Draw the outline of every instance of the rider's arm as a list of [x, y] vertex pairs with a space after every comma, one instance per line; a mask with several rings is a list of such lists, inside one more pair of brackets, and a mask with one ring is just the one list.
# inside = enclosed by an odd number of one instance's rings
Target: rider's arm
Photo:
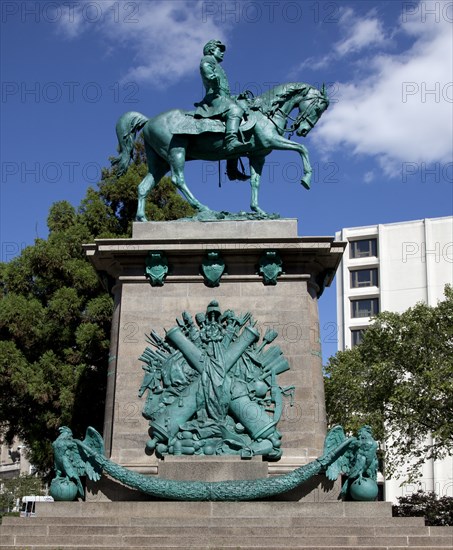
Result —
[[218, 91], [219, 89], [219, 79], [216, 73], [215, 68], [215, 64], [209, 60], [205, 59], [201, 61], [200, 70], [204, 79], [207, 80], [213, 89], [213, 90]]

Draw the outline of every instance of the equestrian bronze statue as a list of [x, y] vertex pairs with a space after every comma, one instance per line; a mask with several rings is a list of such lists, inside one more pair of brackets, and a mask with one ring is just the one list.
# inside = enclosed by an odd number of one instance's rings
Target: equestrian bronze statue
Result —
[[[261, 176], [266, 157], [272, 150], [287, 150], [299, 153], [304, 167], [304, 175], [301, 182], [306, 189], [310, 188], [312, 171], [306, 146], [286, 138], [285, 134], [295, 134], [305, 137], [315, 125], [330, 103], [324, 85], [321, 90], [307, 84], [298, 82], [279, 85], [259, 96], [253, 98], [246, 92], [236, 97], [231, 95], [226, 74], [220, 65], [226, 47], [218, 41], [212, 40], [205, 45], [199, 70], [207, 93], [202, 101], [196, 104], [196, 110], [189, 112], [178, 109], [168, 111], [150, 119], [137, 112], [128, 112], [121, 116], [116, 127], [120, 155], [112, 162], [118, 166], [118, 176], [126, 172], [133, 150], [135, 134], [142, 130], [144, 139], [148, 168], [148, 173], [139, 185], [136, 221], [146, 221], [145, 210], [145, 200], [150, 191], [159, 183], [160, 179], [170, 171], [173, 184], [179, 189], [190, 205], [207, 219], [210, 214], [215, 215], [207, 206], [200, 203], [187, 186], [184, 175], [185, 161], [199, 160], [214, 161], [227, 160], [231, 179], [244, 179], [244, 175], [233, 169], [239, 157], [248, 157], [250, 166], [251, 204], [252, 217], [262, 219], [270, 216], [258, 206], [258, 194]], [[291, 118], [291, 111], [298, 109], [297, 118]], [[287, 127], [288, 118], [293, 122]]]

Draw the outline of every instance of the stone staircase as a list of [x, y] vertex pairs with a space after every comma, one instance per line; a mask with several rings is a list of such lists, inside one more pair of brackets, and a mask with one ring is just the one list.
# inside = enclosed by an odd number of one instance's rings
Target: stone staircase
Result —
[[49, 549], [75, 550], [105, 548], [143, 549], [147, 548], [210, 549], [222, 548], [309, 549], [327, 548], [340, 550], [346, 548], [373, 550], [389, 550], [405, 548], [420, 549], [453, 549], [453, 527], [425, 527], [423, 518], [391, 518], [391, 503], [326, 502], [322, 503], [279, 502], [175, 502], [161, 501], [157, 502], [109, 502], [37, 503], [37, 516], [32, 518], [5, 517], [0, 528], [0, 546], [1, 550], [22, 548], [28, 550]]

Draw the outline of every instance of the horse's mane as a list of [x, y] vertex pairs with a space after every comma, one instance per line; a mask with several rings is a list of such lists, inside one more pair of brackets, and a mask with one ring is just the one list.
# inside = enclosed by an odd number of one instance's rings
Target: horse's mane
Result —
[[304, 83], [297, 82], [295, 83], [288, 83], [276, 86], [263, 94], [253, 99], [250, 108], [254, 110], [259, 110], [265, 114], [273, 115], [279, 107], [285, 103], [290, 98], [303, 92], [306, 94], [313, 88], [311, 85]]

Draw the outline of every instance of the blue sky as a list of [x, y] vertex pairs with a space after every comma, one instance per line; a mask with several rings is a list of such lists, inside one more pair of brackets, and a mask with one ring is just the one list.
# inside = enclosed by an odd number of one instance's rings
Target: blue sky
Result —
[[[248, 88], [258, 95], [278, 83], [300, 81], [328, 87], [332, 105], [305, 141], [315, 172], [310, 192], [300, 186], [301, 162], [294, 152], [275, 152], [270, 155], [261, 180], [260, 207], [299, 220], [299, 235], [333, 235], [339, 228], [452, 215], [453, 85], [453, 2], [439, 1], [409, 2], [391, 1], [369, 2], [266, 1], [121, 1], [107, 0], [62, 2], [3, 0], [1, 22], [1, 231], [2, 261], [8, 261], [24, 246], [47, 234], [46, 217], [52, 202], [65, 199], [77, 205], [88, 187], [98, 181], [101, 168], [116, 151], [115, 122], [124, 111], [136, 110], [150, 116], [175, 107], [190, 109], [204, 94], [198, 69], [203, 43], [212, 38], [221, 39], [227, 46], [224, 64], [234, 94]], [[249, 206], [250, 190], [248, 183], [226, 181], [220, 190], [217, 185], [217, 172], [212, 164], [198, 162], [187, 165], [187, 183], [195, 195], [212, 209], [244, 210]], [[336, 321], [334, 287], [327, 290], [320, 302], [321, 323], [324, 357], [337, 349], [331, 325]]]

